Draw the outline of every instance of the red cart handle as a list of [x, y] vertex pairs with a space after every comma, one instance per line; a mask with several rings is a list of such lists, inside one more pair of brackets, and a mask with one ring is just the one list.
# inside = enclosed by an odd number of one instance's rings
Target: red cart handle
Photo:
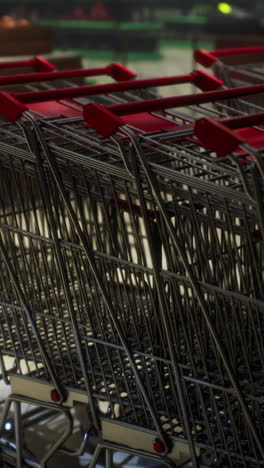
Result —
[[108, 75], [117, 81], [125, 81], [136, 77], [136, 74], [122, 65], [118, 63], [114, 63], [105, 67], [86, 69], [81, 69], [61, 71], [53, 72], [52, 74], [48, 72], [20, 74], [13, 76], [4, 76], [0, 77], [0, 86], [7, 85], [18, 84], [22, 84], [34, 82], [48, 81], [55, 80], [72, 78], [77, 77], [90, 77], [95, 76]]
[[261, 85], [249, 86], [212, 91], [190, 95], [186, 95], [150, 100], [106, 106], [94, 103], [89, 104], [84, 107], [83, 115], [86, 122], [94, 129], [105, 137], [108, 137], [118, 130], [119, 127], [125, 125], [125, 121], [120, 118], [120, 116], [125, 115], [159, 111], [169, 109], [214, 102], [232, 98], [237, 98], [254, 94], [264, 93], [264, 84]]
[[231, 118], [225, 118], [220, 121], [226, 126], [231, 129], [239, 129], [248, 127], [252, 127], [262, 125], [264, 124], [264, 112], [260, 112], [258, 113], [249, 115], [245, 115]]
[[93, 85], [60, 89], [21, 93], [14, 93], [0, 92], [0, 114], [10, 121], [14, 121], [21, 116], [22, 113], [29, 109], [24, 103], [44, 102], [52, 100], [71, 99], [79, 97], [103, 94], [147, 88], [155, 86], [163, 86], [175, 84], [192, 83], [203, 90], [210, 89], [216, 89], [223, 85], [222, 81], [202, 71], [195, 71], [189, 74], [177, 76], [128, 81], [123, 81], [116, 83]]
[[239, 55], [246, 55], [260, 53], [264, 53], [264, 46], [257, 46], [255, 47], [234, 48], [228, 49], [220, 49], [209, 51], [203, 49], [199, 49], [194, 52], [194, 57], [197, 63], [207, 68], [211, 67], [216, 62], [220, 61], [220, 57], [224, 56]]
[[38, 72], [48, 72], [52, 71], [56, 69], [55, 65], [50, 62], [44, 58], [39, 56], [26, 60], [14, 61], [0, 62], [0, 70], [12, 68], [28, 67], [32, 67]]
[[[196, 121], [194, 128], [194, 134], [203, 144], [222, 157], [234, 151], [241, 145], [247, 143], [246, 139], [232, 130], [237, 129], [241, 129], [247, 127], [251, 127], [264, 124], [264, 113], [258, 113], [247, 116], [241, 116], [233, 118], [223, 119], [219, 121], [211, 118], [203, 118]], [[263, 146], [264, 144], [264, 137], [263, 139]]]
[[202, 71], [195, 71], [189, 74], [167, 77], [146, 79], [130, 81], [122, 81], [118, 83], [103, 84], [91, 86], [92, 85], [78, 87], [32, 92], [18, 93], [14, 93], [13, 97], [24, 103], [42, 102], [52, 100], [69, 99], [73, 99], [78, 97], [95, 95], [134, 90], [135, 89], [139, 89], [177, 84], [192, 83], [204, 91], [209, 90], [216, 89], [223, 85], [222, 81]]

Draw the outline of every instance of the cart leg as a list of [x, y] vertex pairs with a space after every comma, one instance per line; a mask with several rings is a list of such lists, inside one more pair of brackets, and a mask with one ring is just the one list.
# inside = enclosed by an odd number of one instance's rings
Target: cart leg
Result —
[[48, 460], [53, 456], [55, 452], [61, 448], [63, 444], [70, 436], [73, 430], [73, 422], [71, 414], [68, 408], [51, 403], [44, 402], [39, 400], [36, 400], [22, 396], [12, 394], [7, 399], [4, 406], [3, 412], [0, 419], [0, 437], [3, 432], [6, 420], [12, 403], [14, 404], [15, 439], [15, 453], [14, 458], [16, 458], [16, 468], [22, 468], [23, 462], [22, 453], [23, 449], [22, 442], [22, 427], [21, 408], [21, 404], [25, 403], [57, 412], [65, 417], [65, 429], [63, 433], [55, 443], [51, 446], [49, 450], [42, 459], [40, 463], [34, 462], [34, 466], [38, 466], [41, 468], [45, 468]]
[[0, 379], [2, 378], [4, 382], [6, 385], [10, 385], [10, 383], [6, 373], [4, 361], [2, 355], [0, 355], [0, 373], [1, 371]]
[[96, 448], [93, 456], [88, 468], [95, 468], [102, 449], [100, 444], [98, 444]]
[[45, 468], [47, 463], [52, 456], [54, 455], [57, 450], [59, 450], [71, 435], [73, 430], [73, 422], [72, 417], [70, 411], [66, 408], [64, 407], [46, 403], [42, 406], [44, 407], [53, 409], [64, 416], [66, 421], [65, 422], [65, 429], [63, 433], [60, 437], [50, 448], [50, 449], [42, 459], [40, 463], [40, 468]]
[[105, 451], [105, 468], [111, 468], [112, 466], [112, 451], [108, 448], [106, 448]]
[[14, 401], [14, 410], [15, 430], [16, 451], [16, 464], [17, 468], [22, 468], [22, 437], [21, 416], [21, 402], [19, 401]]

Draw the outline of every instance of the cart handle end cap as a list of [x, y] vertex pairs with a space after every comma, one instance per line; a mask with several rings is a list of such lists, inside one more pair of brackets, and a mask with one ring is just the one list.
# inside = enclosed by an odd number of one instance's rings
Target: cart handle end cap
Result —
[[218, 156], [223, 157], [227, 155], [238, 148], [241, 144], [245, 144], [245, 140], [240, 136], [233, 131], [228, 128], [223, 124], [212, 119], [207, 118], [203, 118], [196, 121], [194, 129], [194, 133], [197, 138], [212, 151], [216, 152]]
[[194, 58], [196, 62], [203, 66], [207, 68], [211, 67], [215, 62], [219, 61], [219, 58], [213, 53], [208, 51], [204, 49], [199, 49], [194, 52]]
[[56, 68], [56, 66], [44, 58], [40, 56], [38, 56], [34, 58], [34, 65], [37, 72], [43, 72], [54, 71]]
[[104, 137], [107, 138], [116, 132], [121, 126], [125, 125], [125, 122], [118, 116], [113, 113], [104, 106], [100, 104], [94, 103], [85, 105], [83, 111], [83, 116], [86, 123]]
[[57, 389], [53, 389], [50, 393], [50, 398], [52, 402], [57, 403], [61, 401], [61, 398], [59, 393]]
[[224, 86], [224, 82], [221, 80], [202, 70], [198, 70], [193, 72], [195, 77], [194, 82], [198, 88], [202, 90], [203, 91], [213, 91], [220, 88], [222, 86]]
[[115, 81], [127, 81], [136, 78], [137, 75], [131, 70], [119, 63], [113, 63], [109, 65], [109, 73], [111, 76]]
[[14, 122], [19, 118], [20, 118], [23, 113], [24, 112], [28, 110], [27, 106], [26, 106], [15, 98], [13, 95], [7, 92], [1, 91], [0, 94], [0, 115], [1, 115], [6, 118], [9, 122]]
[[125, 124], [123, 120], [115, 114], [107, 109], [106, 107], [101, 104], [91, 103], [93, 104], [88, 104], [84, 107], [83, 112], [83, 116], [86, 123], [92, 128], [105, 138], [109, 137]]
[[155, 439], [153, 442], [153, 448], [155, 452], [161, 454], [165, 452], [166, 448], [164, 442], [160, 439]]

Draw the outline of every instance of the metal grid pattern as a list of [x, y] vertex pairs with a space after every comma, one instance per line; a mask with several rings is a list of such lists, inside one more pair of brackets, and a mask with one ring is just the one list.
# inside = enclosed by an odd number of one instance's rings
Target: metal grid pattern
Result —
[[[260, 442], [264, 436], [263, 413], [263, 243], [258, 233], [263, 217], [263, 204], [256, 201], [255, 193], [262, 193], [261, 168], [251, 163], [256, 153], [247, 147], [222, 160], [200, 144], [186, 125], [193, 121], [190, 113], [166, 112], [158, 117], [175, 122], [175, 130], [149, 133], [127, 126], [113, 138], [106, 140], [84, 125], [81, 119], [41, 119], [37, 122], [24, 121], [18, 125], [1, 125], [0, 188], [1, 216], [1, 300], [0, 351], [16, 358], [18, 373], [21, 359], [35, 364], [35, 371], [28, 369], [28, 377], [51, 382], [51, 370], [62, 387], [81, 389], [89, 394], [99, 416], [100, 400], [109, 403], [108, 417], [134, 425], [162, 431], [182, 440], [191, 440], [208, 455], [208, 464], [225, 467], [260, 467], [263, 461]], [[217, 104], [216, 108], [210, 105], [190, 108], [193, 116], [242, 114], [241, 107], [235, 108], [228, 103]], [[39, 342], [45, 345], [46, 357], [42, 352]]]

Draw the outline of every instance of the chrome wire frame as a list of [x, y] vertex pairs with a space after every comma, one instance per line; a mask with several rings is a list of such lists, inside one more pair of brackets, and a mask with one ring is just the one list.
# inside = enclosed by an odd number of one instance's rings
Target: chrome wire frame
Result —
[[[238, 64], [234, 65], [225, 64], [224, 62], [218, 61], [212, 67], [214, 74], [223, 81], [228, 88], [232, 88], [242, 86], [259, 84], [263, 84], [264, 72], [264, 63], [262, 62]], [[239, 101], [232, 101], [232, 105], [235, 109], [244, 113], [251, 113], [254, 108], [256, 113], [263, 111], [264, 99], [263, 101], [263, 96], [251, 96]]]
[[[189, 114], [170, 112], [159, 115], [162, 120], [175, 122], [175, 131], [147, 133], [126, 125], [114, 138], [104, 139], [82, 124], [82, 119], [40, 119], [20, 122], [20, 126], [2, 126], [0, 167], [1, 191], [1, 308], [3, 319], [0, 330], [0, 353], [13, 356], [17, 364], [17, 374], [23, 374], [19, 361], [33, 362], [35, 369], [27, 368], [28, 378], [54, 384], [57, 389], [80, 390], [88, 396], [94, 425], [100, 427], [99, 405], [106, 401], [109, 419], [155, 431], [164, 445], [164, 464], [170, 456], [170, 439], [188, 443], [193, 467], [203, 466], [197, 450], [210, 452], [208, 465], [259, 468], [263, 463], [263, 349], [262, 338], [264, 305], [263, 300], [263, 243], [258, 235], [263, 219], [263, 150], [256, 155], [249, 146], [222, 159], [198, 143], [191, 133], [183, 134], [184, 124], [190, 122]], [[226, 103], [218, 103], [216, 107], [208, 105], [192, 108], [196, 115], [226, 115], [243, 113]], [[115, 445], [103, 442], [97, 449], [91, 467], [95, 465], [101, 450], [106, 450], [106, 463], [111, 464], [110, 451]]]
[[[55, 452], [57, 452], [72, 434], [73, 426], [73, 421], [69, 409], [62, 406], [51, 403], [41, 401], [20, 396], [20, 395], [11, 394], [6, 400], [3, 411], [2, 410], [0, 421], [0, 450], [1, 456], [7, 454], [9, 458], [16, 460], [16, 467], [21, 468], [26, 465], [35, 468], [45, 468], [48, 462]], [[25, 459], [23, 453], [23, 419], [21, 415], [21, 406], [23, 403], [35, 406], [42, 409], [44, 408], [64, 416], [65, 418], [65, 429], [63, 433], [44, 455], [40, 462], [37, 462], [28, 458]], [[12, 403], [14, 406], [14, 420], [15, 440], [15, 444], [11, 442], [8, 438], [4, 437], [4, 428]]]

